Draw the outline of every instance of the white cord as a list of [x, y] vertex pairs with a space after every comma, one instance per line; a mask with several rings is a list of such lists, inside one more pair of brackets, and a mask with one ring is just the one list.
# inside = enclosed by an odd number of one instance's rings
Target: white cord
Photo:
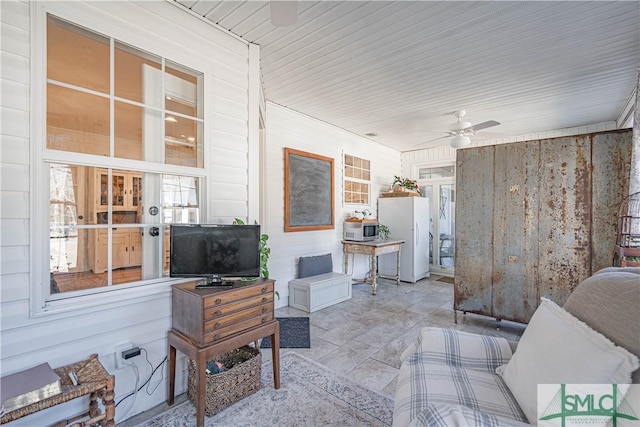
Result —
[[129, 407], [126, 410], [121, 417], [117, 413], [116, 416], [118, 417], [122, 419], [120, 420], [126, 419], [126, 417], [130, 411], [133, 407], [135, 403], [138, 391], [139, 377], [139, 372], [137, 367], [135, 363], [129, 362], [130, 363], [126, 363], [126, 365], [132, 367], [135, 373], [136, 379], [133, 394], [133, 398], [130, 403]]

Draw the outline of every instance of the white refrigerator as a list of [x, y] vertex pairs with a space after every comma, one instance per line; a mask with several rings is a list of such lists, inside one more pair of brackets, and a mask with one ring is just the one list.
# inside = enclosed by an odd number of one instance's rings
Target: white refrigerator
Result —
[[[422, 197], [390, 197], [378, 199], [378, 223], [385, 225], [389, 228], [390, 234], [389, 239], [401, 239], [405, 241], [401, 248], [400, 280], [414, 283], [419, 280], [429, 276], [429, 234], [430, 218], [429, 199]], [[396, 254], [379, 255], [378, 262], [378, 274], [388, 276], [396, 276], [397, 260]]]

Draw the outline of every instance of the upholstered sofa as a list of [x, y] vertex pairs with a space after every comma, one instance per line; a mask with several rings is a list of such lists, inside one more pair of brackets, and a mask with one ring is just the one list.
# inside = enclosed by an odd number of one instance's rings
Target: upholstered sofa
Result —
[[561, 308], [544, 297], [526, 328], [514, 353], [509, 342], [502, 338], [475, 334], [444, 328], [423, 328], [413, 344], [403, 352], [395, 397], [393, 427], [416, 426], [512, 426], [536, 424], [538, 419], [536, 395], [538, 384], [619, 384], [640, 383], [639, 356], [640, 352], [640, 268], [618, 268], [610, 267], [599, 271], [579, 284]]

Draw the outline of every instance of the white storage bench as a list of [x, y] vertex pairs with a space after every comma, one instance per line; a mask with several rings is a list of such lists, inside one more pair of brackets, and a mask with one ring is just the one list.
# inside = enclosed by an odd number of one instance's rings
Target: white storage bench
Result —
[[289, 306], [309, 312], [313, 312], [352, 298], [352, 291], [351, 276], [346, 274], [332, 272], [296, 279], [289, 281]]

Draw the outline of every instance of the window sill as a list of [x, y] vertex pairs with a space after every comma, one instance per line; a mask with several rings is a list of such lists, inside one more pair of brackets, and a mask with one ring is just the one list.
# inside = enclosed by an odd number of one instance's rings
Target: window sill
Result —
[[74, 295], [56, 294], [48, 299], [41, 310], [32, 314], [32, 319], [51, 320], [51, 316], [56, 316], [61, 318], [99, 311], [106, 311], [115, 307], [139, 303], [165, 297], [170, 297], [172, 285], [193, 279], [179, 279], [161, 278], [141, 284], [121, 285], [111, 289], [96, 289], [91, 294]]

